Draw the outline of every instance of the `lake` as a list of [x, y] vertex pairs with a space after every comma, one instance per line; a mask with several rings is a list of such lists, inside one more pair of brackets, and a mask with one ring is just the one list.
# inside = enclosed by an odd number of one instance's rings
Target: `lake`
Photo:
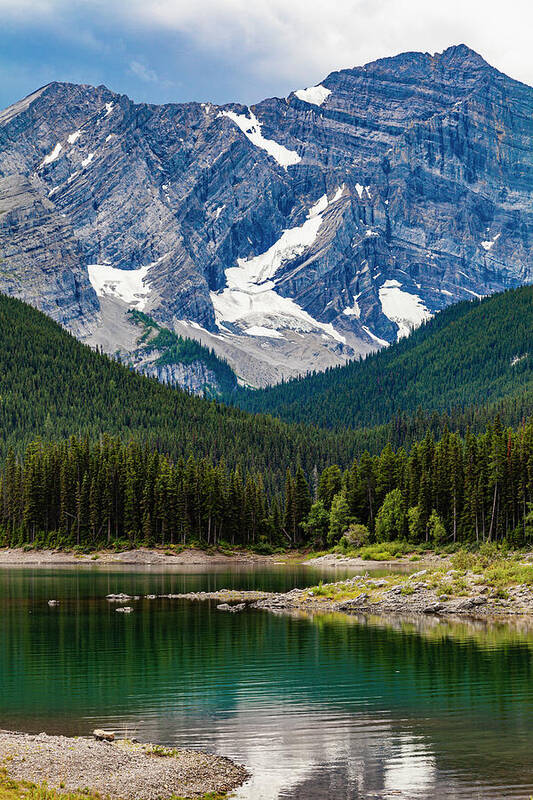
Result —
[[[95, 566], [79, 568], [0, 568], [0, 728], [85, 736], [98, 726], [141, 740], [217, 752], [249, 766], [253, 779], [234, 796], [242, 800], [344, 800], [408, 798], [529, 798], [533, 791], [533, 632], [522, 624], [452, 623], [432, 618], [412, 619], [323, 616], [312, 619], [251, 610], [236, 615], [218, 612], [214, 604], [161, 599], [135, 601], [132, 615], [118, 614], [104, 596], [109, 593], [157, 594], [225, 588], [284, 590], [313, 583], [331, 574], [303, 566], [177, 572]], [[49, 608], [47, 599], [60, 599], [59, 607]]]

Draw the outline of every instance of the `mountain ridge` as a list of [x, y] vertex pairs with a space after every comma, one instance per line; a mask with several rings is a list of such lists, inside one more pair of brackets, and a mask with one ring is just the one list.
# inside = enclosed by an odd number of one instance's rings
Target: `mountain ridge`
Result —
[[160, 325], [212, 348], [231, 364], [244, 383], [263, 385], [313, 369], [322, 369], [364, 355], [396, 339], [451, 302], [519, 285], [533, 278], [533, 168], [527, 155], [533, 132], [528, 110], [533, 107], [533, 89], [496, 71], [476, 52], [461, 44], [437, 54], [407, 53], [329, 74], [318, 87], [291, 92], [287, 98], [269, 98], [249, 107], [233, 103], [136, 104], [106, 88], [52, 82], [0, 114], [0, 241], [0, 255], [7, 264], [0, 272], [0, 290], [33, 303], [91, 344], [131, 356], [130, 307], [150, 314]]

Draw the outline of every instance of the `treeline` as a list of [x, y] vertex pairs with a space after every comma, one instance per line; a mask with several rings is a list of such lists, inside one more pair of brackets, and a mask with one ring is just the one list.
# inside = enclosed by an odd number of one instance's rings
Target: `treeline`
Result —
[[332, 546], [340, 543], [353, 546], [401, 538], [414, 544], [428, 542], [441, 545], [457, 542], [503, 541], [524, 545], [533, 535], [533, 422], [512, 431], [496, 420], [482, 435], [467, 434], [464, 439], [448, 431], [438, 442], [429, 434], [408, 451], [387, 445], [377, 457], [365, 452], [346, 471], [335, 465], [305, 473], [300, 463], [287, 470], [284, 491], [267, 491], [263, 474], [191, 456], [174, 460], [135, 440], [126, 443], [106, 435], [93, 444], [87, 437], [73, 437], [61, 443], [32, 442], [21, 459], [10, 450], [0, 480], [0, 518], [1, 542], [12, 545], [28, 543], [95, 548], [117, 542], [131, 546], [202, 543], [214, 546], [223, 542], [267, 549], [278, 546]]
[[117, 438], [104, 436], [95, 444], [86, 437], [73, 437], [62, 443], [32, 442], [20, 461], [11, 450], [8, 455], [0, 484], [2, 501], [0, 518], [5, 543], [39, 542], [96, 547], [120, 541], [131, 546], [176, 544], [194, 541], [215, 544], [223, 538], [232, 543], [255, 544], [261, 536], [273, 541], [275, 531], [269, 527], [269, 515], [275, 513], [275, 501], [268, 505], [261, 476], [228, 469], [222, 461], [215, 466], [207, 459], [178, 459], [174, 464], [168, 458], [134, 440], [126, 444]]

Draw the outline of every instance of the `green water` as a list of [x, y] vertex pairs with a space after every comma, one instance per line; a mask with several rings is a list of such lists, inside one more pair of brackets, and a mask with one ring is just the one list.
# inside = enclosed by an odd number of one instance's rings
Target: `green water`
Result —
[[[187, 573], [111, 571], [96, 567], [92, 569], [0, 569], [0, 728], [86, 734], [99, 725], [145, 740], [197, 748], [226, 755], [248, 765], [254, 777], [236, 796], [248, 800], [337, 800], [411, 798], [528, 798], [533, 792], [531, 748], [533, 741], [533, 632], [518, 625], [452, 624], [431, 618], [415, 620], [348, 618], [332, 615], [311, 620], [250, 610], [236, 616], [216, 611], [214, 603], [139, 599], [131, 615], [118, 614], [105, 599], [107, 593], [157, 594], [224, 587], [280, 589], [316, 583], [321, 574], [306, 567]], [[48, 607], [50, 597], [62, 601], [57, 609]]]

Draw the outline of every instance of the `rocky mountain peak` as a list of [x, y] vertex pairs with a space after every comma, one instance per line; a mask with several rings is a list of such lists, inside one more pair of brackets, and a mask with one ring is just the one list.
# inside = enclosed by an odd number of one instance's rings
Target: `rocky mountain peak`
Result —
[[105, 88], [52, 82], [0, 114], [0, 290], [29, 300], [90, 342], [128, 357], [138, 351], [138, 331], [129, 324], [128, 309], [147, 313], [158, 325], [199, 341], [229, 360], [243, 381], [256, 385], [353, 359], [402, 336], [449, 303], [533, 280], [533, 163], [533, 90], [500, 74], [463, 44], [438, 54], [408, 53], [330, 74], [321, 84], [252, 105], [199, 103], [140, 105]]

